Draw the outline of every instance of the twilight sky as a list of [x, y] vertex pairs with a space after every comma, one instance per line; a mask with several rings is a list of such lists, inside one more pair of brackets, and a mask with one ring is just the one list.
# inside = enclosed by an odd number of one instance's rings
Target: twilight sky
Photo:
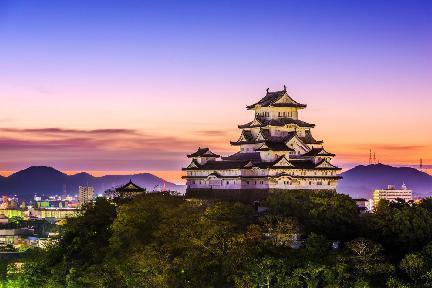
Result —
[[2, 175], [33, 165], [50, 165], [67, 172], [86, 171], [96, 174], [148, 171], [179, 183], [180, 168], [189, 163], [185, 156], [201, 145], [223, 154], [233, 152], [228, 141], [238, 139], [237, 125], [250, 121], [254, 116], [244, 108], [265, 95], [265, 89], [281, 90], [285, 83], [292, 98], [309, 106], [300, 114], [301, 119], [316, 124], [315, 137], [324, 140], [326, 149], [337, 154], [335, 163], [347, 168], [367, 162], [369, 149], [373, 149], [382, 163], [414, 166], [422, 156], [425, 164], [432, 164], [432, 1], [251, 1], [96, 1], [37, 1], [1, 0], [0, 5], [0, 170]]

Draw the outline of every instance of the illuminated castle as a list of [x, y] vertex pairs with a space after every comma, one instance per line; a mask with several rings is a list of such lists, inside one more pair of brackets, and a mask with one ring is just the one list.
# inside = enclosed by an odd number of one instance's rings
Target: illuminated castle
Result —
[[299, 110], [306, 108], [305, 104], [298, 103], [289, 96], [284, 85], [283, 91], [269, 92], [268, 88], [266, 95], [256, 103], [247, 107], [248, 110], [253, 110], [255, 114], [254, 121], [238, 126], [241, 132], [239, 139], [230, 144], [238, 147], [239, 151], [233, 155], [222, 157], [212, 152], [207, 148], [200, 148], [194, 153], [186, 156], [191, 159], [190, 165], [183, 169], [187, 174], [183, 177], [187, 182], [187, 192], [197, 195], [201, 192], [207, 191], [218, 192], [228, 194], [246, 190], [252, 191], [303, 190], [335, 190], [337, 182], [341, 177], [337, 175], [340, 169], [329, 162], [335, 155], [324, 150], [323, 141], [315, 140], [310, 130], [316, 125], [298, 120]]

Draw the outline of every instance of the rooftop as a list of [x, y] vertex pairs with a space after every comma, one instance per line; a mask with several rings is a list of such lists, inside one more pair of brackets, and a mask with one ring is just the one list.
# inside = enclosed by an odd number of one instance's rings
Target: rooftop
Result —
[[212, 152], [211, 152], [209, 148], [203, 148], [199, 147], [197, 151], [191, 154], [187, 155], [188, 158], [199, 157], [213, 157], [218, 158], [221, 156], [216, 154]]
[[[247, 109], [253, 109], [257, 106], [266, 107], [290, 107], [305, 108], [306, 106], [305, 104], [301, 104], [297, 102], [289, 96], [286, 90], [286, 88], [284, 85], [284, 90], [271, 92], [267, 88], [266, 94], [263, 98], [254, 104], [247, 106]], [[278, 101], [284, 97], [287, 97], [287, 101], [279, 102]]]

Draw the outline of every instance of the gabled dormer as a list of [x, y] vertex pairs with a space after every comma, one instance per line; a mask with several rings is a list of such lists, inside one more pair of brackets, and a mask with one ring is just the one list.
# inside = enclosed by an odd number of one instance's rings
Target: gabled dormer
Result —
[[299, 155], [303, 154], [309, 151], [310, 149], [297, 135], [293, 135], [288, 141], [287, 139], [286, 145], [290, 148], [294, 149], [295, 153], [293, 154]]
[[199, 163], [194, 159], [186, 168], [187, 169], [196, 169], [200, 167]]
[[319, 163], [318, 164], [315, 168], [319, 168], [336, 169], [341, 169], [333, 165], [329, 162], [327, 161], [329, 160], [323, 160]]
[[279, 158], [273, 165], [273, 167], [293, 167], [295, 166], [291, 164], [285, 157], [286, 156], [283, 156]]
[[250, 168], [254, 167], [254, 164], [250, 161], [248, 162], [242, 167], [246, 168]]

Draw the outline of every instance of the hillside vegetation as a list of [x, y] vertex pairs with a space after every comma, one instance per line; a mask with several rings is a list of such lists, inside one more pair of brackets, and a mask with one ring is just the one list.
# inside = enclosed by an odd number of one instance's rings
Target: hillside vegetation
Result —
[[86, 209], [82, 216], [68, 220], [62, 232], [59, 241], [46, 250], [34, 249], [19, 270], [9, 267], [8, 280], [10, 287], [195, 287], [414, 287], [432, 287], [432, 200], [428, 199], [419, 204], [381, 202], [375, 214], [360, 215], [355, 204], [349, 196], [332, 193], [306, 193], [289, 192], [270, 195], [265, 204], [268, 210], [258, 214], [252, 206], [236, 202], [210, 201], [192, 201], [177, 197], [158, 194], [148, 195], [120, 204], [114, 204], [100, 197]]

